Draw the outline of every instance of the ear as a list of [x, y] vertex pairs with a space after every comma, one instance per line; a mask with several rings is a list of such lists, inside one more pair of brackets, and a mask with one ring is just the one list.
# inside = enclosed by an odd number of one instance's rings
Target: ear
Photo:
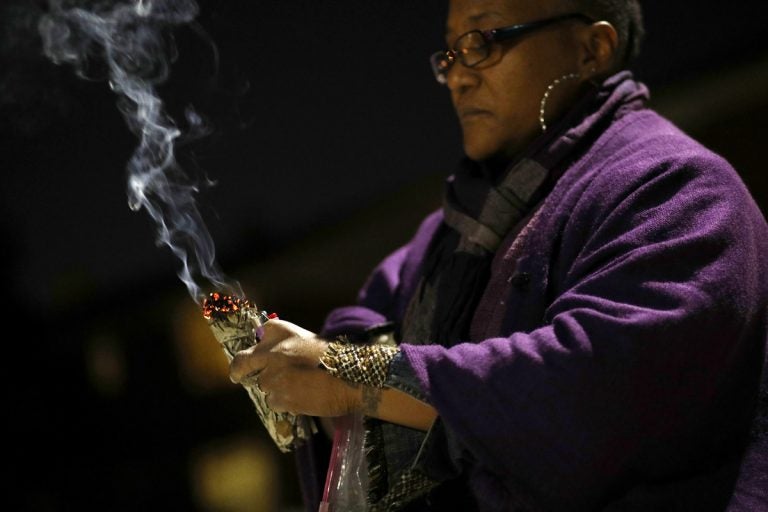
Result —
[[579, 35], [580, 44], [579, 65], [581, 75], [590, 79], [597, 76], [603, 76], [612, 72], [617, 59], [618, 37], [616, 29], [608, 21], [600, 21], [583, 28]]

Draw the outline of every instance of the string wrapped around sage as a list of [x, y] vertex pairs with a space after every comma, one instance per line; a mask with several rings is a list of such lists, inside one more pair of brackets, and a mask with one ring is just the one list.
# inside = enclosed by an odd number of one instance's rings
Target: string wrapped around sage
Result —
[[[203, 316], [207, 320], [216, 339], [222, 346], [229, 362], [236, 353], [252, 346], [258, 342], [263, 324], [269, 320], [270, 316], [245, 299], [214, 292], [207, 297], [203, 303]], [[289, 452], [311, 436], [317, 429], [313, 419], [306, 416], [287, 413], [278, 413], [270, 409], [266, 402], [266, 395], [254, 385], [243, 384], [256, 408], [256, 412], [273, 440], [282, 452]]]

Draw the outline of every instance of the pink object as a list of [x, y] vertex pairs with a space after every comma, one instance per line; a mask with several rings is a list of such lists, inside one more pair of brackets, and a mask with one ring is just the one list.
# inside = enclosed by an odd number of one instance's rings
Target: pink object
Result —
[[329, 500], [331, 487], [334, 480], [338, 477], [335, 473], [335, 468], [337, 468], [339, 453], [339, 447], [342, 442], [345, 429], [344, 421], [346, 417], [334, 418], [334, 435], [324, 489], [322, 500], [320, 504], [318, 512], [330, 512], [330, 504]]

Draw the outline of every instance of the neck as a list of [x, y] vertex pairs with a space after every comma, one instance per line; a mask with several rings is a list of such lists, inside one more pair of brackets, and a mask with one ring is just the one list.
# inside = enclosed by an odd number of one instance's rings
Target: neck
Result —
[[498, 155], [478, 163], [483, 175], [494, 183], [498, 181], [507, 169], [511, 160], [507, 156]]

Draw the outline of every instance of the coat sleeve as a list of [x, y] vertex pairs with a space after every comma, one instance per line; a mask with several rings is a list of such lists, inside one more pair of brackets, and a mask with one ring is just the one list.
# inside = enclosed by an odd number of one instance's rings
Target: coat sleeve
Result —
[[324, 337], [334, 337], [342, 335], [353, 336], [361, 335], [367, 330], [388, 322], [388, 314], [393, 306], [400, 282], [400, 273], [408, 251], [408, 246], [403, 246], [392, 253], [379, 264], [370, 275], [358, 295], [357, 304], [338, 308], [331, 311], [327, 317], [321, 333]]
[[630, 474], [661, 480], [707, 467], [746, 423], [744, 389], [753, 389], [754, 362], [765, 346], [766, 286], [761, 258], [768, 249], [765, 221], [733, 169], [718, 157], [706, 155], [637, 175], [627, 172], [595, 179], [572, 211], [560, 246], [559, 283], [540, 328], [447, 348], [437, 345], [400, 345], [429, 402], [437, 408], [443, 427], [462, 452], [452, 463], [470, 464], [507, 493], [521, 485], [557, 511], [592, 506], [617, 489], [611, 488]]
[[402, 316], [410, 291], [416, 281], [414, 275], [418, 270], [419, 259], [425, 250], [442, 219], [441, 211], [436, 211], [425, 218], [410, 241], [390, 254], [372, 271], [358, 294], [356, 304], [335, 309], [327, 317], [320, 335], [327, 337], [335, 337], [341, 335], [366, 337], [366, 332], [396, 321]]

